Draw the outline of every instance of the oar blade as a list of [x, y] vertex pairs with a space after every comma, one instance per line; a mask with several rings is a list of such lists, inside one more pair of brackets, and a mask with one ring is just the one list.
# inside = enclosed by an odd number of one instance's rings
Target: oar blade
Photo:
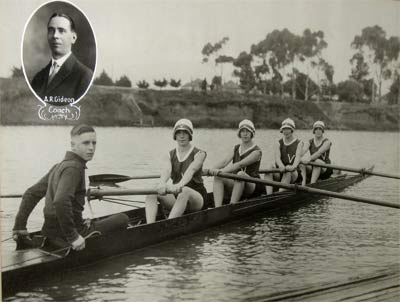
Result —
[[92, 187], [119, 187], [119, 185], [113, 182], [89, 182], [89, 186]]
[[114, 186], [113, 184], [130, 180], [129, 176], [114, 174], [100, 174], [96, 175], [93, 175], [89, 176], [90, 185], [92, 186], [105, 185], [110, 186]]
[[93, 186], [115, 186], [116, 183], [123, 182], [130, 180], [134, 180], [155, 179], [160, 177], [160, 174], [142, 175], [128, 176], [124, 175], [114, 174], [97, 174], [99, 175], [95, 175], [89, 176], [90, 185]]

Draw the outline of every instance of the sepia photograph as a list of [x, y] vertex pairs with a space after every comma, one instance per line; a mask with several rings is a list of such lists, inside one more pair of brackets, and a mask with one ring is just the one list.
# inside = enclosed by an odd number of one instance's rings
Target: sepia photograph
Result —
[[0, 58], [0, 139], [1, 301], [149, 301], [399, 301], [400, 291], [400, 0], [115, 0], [18, 1], [0, 0], [0, 41], [3, 49]]

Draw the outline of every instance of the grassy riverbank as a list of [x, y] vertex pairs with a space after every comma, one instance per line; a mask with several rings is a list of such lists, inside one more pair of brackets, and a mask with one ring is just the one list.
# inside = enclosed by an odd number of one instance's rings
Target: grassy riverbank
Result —
[[[245, 118], [253, 120], [258, 128], [278, 128], [282, 120], [287, 117], [292, 117], [296, 122], [297, 128], [309, 128], [316, 119], [323, 119], [331, 129], [394, 131], [399, 131], [399, 105], [372, 105], [356, 103], [322, 102], [300, 101], [270, 96], [250, 95], [227, 93], [206, 93], [179, 90], [173, 91], [142, 90], [134, 89], [96, 86], [92, 86], [88, 93], [80, 103], [81, 109], [80, 121], [98, 126], [135, 126], [140, 125], [171, 126], [178, 118], [185, 117], [191, 119], [196, 127], [215, 128], [236, 127], [239, 121]], [[77, 123], [62, 120], [52, 121], [41, 121], [38, 116], [38, 106], [40, 102], [36, 100], [23, 79], [0, 79], [0, 120], [2, 125], [67, 125]]]

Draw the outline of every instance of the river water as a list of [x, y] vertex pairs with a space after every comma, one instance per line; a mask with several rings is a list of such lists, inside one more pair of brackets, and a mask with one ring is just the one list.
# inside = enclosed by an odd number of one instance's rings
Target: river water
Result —
[[[361, 274], [399, 267], [399, 217], [399, 212], [393, 209], [330, 198], [324, 198], [319, 201], [288, 211], [252, 217], [120, 256], [109, 259], [81, 269], [44, 278], [10, 297], [6, 297], [5, 301], [261, 301], [272, 294], [294, 290], [333, 281], [345, 280]], [[69, 127], [1, 127], [1, 194], [21, 193], [43, 175], [56, 162], [62, 159], [69, 146]], [[158, 173], [163, 157], [174, 145], [171, 130], [166, 128], [110, 128], [97, 128], [98, 146], [94, 160], [88, 164], [88, 174], [111, 173], [133, 175]], [[355, 167], [366, 167], [374, 164], [377, 172], [399, 173], [399, 133], [326, 131], [333, 144], [331, 157], [334, 164]], [[196, 129], [194, 135], [194, 144], [208, 152], [205, 167], [212, 167], [238, 140], [235, 130], [223, 129]], [[348, 194], [363, 196], [391, 202], [400, 202], [400, 192], [399, 181], [380, 177], [371, 177], [344, 191]], [[14, 247], [12, 240], [8, 240], [20, 199], [2, 199], [1, 221], [2, 253], [9, 253]], [[263, 151], [262, 167], [267, 167], [272, 161], [272, 144], [281, 136], [278, 130], [257, 130], [256, 141]], [[92, 201], [94, 216], [130, 209], [124, 206]], [[31, 231], [41, 228], [43, 201], [32, 214], [28, 226]], [[155, 180], [124, 182], [125, 187], [142, 187], [154, 184]], [[298, 138], [306, 139], [312, 136], [311, 131], [296, 131]], [[206, 187], [211, 191], [212, 179], [206, 178]], [[135, 196], [139, 206], [144, 197]], [[86, 217], [92, 215], [89, 211], [85, 211]]]

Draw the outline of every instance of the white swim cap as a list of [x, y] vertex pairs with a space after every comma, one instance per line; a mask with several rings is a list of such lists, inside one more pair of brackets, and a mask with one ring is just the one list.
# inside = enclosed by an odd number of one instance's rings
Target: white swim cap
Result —
[[240, 139], [240, 132], [242, 129], [246, 129], [252, 133], [252, 137], [256, 136], [255, 135], [255, 127], [252, 121], [251, 121], [247, 119], [243, 119], [239, 124], [238, 131], [238, 135]]
[[290, 118], [285, 119], [282, 123], [282, 124], [280, 128], [280, 132], [282, 132], [283, 129], [287, 128], [292, 130], [292, 133], [295, 129], [295, 122]]
[[182, 130], [188, 132], [190, 137], [190, 140], [192, 140], [193, 134], [193, 125], [191, 121], [187, 119], [179, 119], [175, 124], [173, 132], [173, 138], [175, 141], [176, 137], [176, 132], [180, 130]]
[[325, 129], [325, 125], [323, 121], [316, 121], [313, 125], [313, 131], [314, 133], [315, 129], [320, 128], [323, 132]]

